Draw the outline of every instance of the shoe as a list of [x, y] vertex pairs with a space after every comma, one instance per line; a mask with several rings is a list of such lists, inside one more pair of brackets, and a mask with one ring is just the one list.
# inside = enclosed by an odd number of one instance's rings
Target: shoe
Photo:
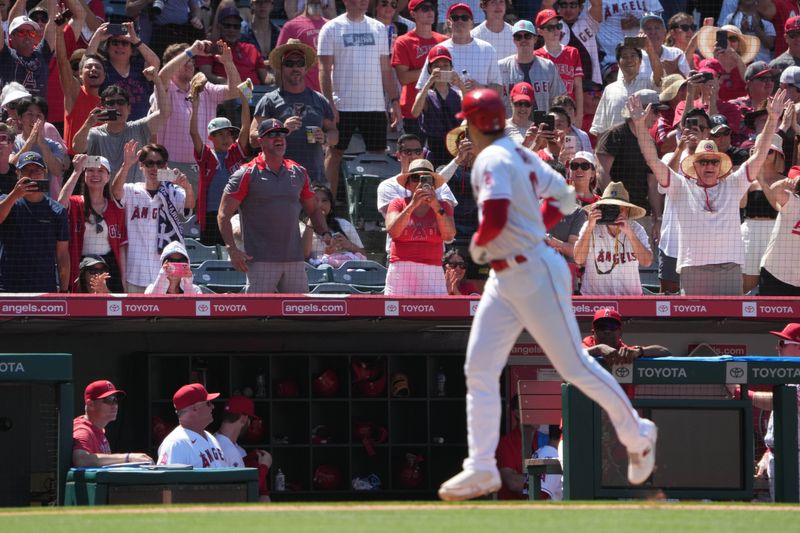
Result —
[[448, 501], [457, 501], [475, 498], [498, 491], [501, 487], [501, 480], [498, 471], [481, 471], [463, 471], [442, 484], [438, 492], [440, 499]]
[[646, 419], [641, 422], [645, 425], [644, 435], [648, 442], [647, 446], [642, 451], [635, 453], [629, 452], [628, 479], [632, 485], [639, 485], [645, 482], [651, 475], [655, 465], [656, 449], [656, 445], [658, 430], [656, 425], [651, 421]]

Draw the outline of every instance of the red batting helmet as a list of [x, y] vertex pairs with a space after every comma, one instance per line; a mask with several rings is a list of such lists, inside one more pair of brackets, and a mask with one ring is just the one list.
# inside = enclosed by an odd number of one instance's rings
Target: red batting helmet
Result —
[[282, 379], [276, 382], [275, 387], [276, 396], [280, 398], [295, 398], [299, 396], [299, 386], [297, 381], [293, 379]]
[[316, 396], [329, 397], [336, 395], [338, 393], [340, 384], [338, 375], [333, 369], [328, 369], [323, 372], [313, 380], [313, 389]]
[[400, 487], [406, 489], [417, 489], [422, 487], [425, 481], [425, 477], [420, 464], [425, 458], [412, 453], [407, 453], [404, 462], [398, 471], [397, 482]]
[[313, 480], [314, 487], [320, 490], [335, 490], [340, 488], [342, 483], [342, 477], [341, 470], [335, 465], [324, 464], [318, 466], [315, 470]]
[[497, 92], [491, 89], [484, 88], [480, 88], [471, 91], [466, 94], [462, 101], [462, 111], [455, 116], [459, 119], [465, 119], [471, 124], [477, 127], [480, 132], [487, 133], [492, 133], [502, 131], [505, 126], [505, 106]]
[[266, 427], [262, 419], [258, 416], [251, 418], [246, 432], [241, 437], [244, 443], [256, 443], [263, 442], [266, 432]]

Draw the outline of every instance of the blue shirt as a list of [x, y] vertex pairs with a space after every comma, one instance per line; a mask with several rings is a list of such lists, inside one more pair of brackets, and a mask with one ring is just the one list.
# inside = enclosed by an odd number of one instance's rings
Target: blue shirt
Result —
[[206, 212], [218, 211], [223, 193], [230, 177], [230, 173], [224, 163], [228, 153], [226, 150], [221, 152], [214, 152], [217, 162], [217, 166], [216, 171], [210, 183], [206, 199]]
[[142, 73], [145, 67], [145, 62], [143, 58], [137, 54], [131, 57], [129, 73], [127, 77], [123, 77], [113, 66], [109, 61], [104, 62], [106, 77], [102, 87], [104, 89], [111, 85], [117, 85], [126, 89], [130, 97], [131, 111], [128, 120], [133, 121], [146, 117], [150, 107], [150, 95], [154, 93], [154, 85], [146, 79]]
[[20, 57], [16, 50], [6, 44], [0, 52], [0, 86], [4, 86], [8, 83], [15, 81], [20, 83], [34, 96], [47, 97], [48, 67], [53, 53], [46, 40], [43, 38], [30, 57]]
[[[16, 200], [8, 216], [0, 226], [0, 292], [55, 292], [58, 288], [56, 262], [56, 242], [69, 240], [69, 227], [66, 209], [47, 195], [43, 200], [37, 203], [30, 202], [23, 198]], [[5, 199], [7, 195], [3, 195], [0, 200]]]

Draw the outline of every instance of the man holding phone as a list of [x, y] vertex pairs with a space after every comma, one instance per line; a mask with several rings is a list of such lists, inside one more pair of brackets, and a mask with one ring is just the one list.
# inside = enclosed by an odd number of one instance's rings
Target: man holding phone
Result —
[[[0, 292], [67, 292], [70, 284], [69, 229], [67, 212], [58, 202], [46, 195], [48, 189], [47, 170], [42, 156], [34, 152], [23, 152], [17, 162], [17, 182], [10, 194], [0, 196]], [[57, 265], [57, 278], [54, 265]]]

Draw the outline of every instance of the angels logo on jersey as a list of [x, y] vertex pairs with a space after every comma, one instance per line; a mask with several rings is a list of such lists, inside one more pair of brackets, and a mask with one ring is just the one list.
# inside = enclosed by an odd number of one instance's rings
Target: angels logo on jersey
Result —
[[210, 448], [205, 450], [200, 453], [202, 461], [202, 468], [208, 468], [216, 461], [220, 462], [224, 462], [224, 458], [223, 454], [221, 450], [217, 448]]
[[494, 183], [493, 177], [490, 171], [485, 171], [483, 175], [483, 179], [482, 179], [484, 186], [489, 187], [491, 187]]

